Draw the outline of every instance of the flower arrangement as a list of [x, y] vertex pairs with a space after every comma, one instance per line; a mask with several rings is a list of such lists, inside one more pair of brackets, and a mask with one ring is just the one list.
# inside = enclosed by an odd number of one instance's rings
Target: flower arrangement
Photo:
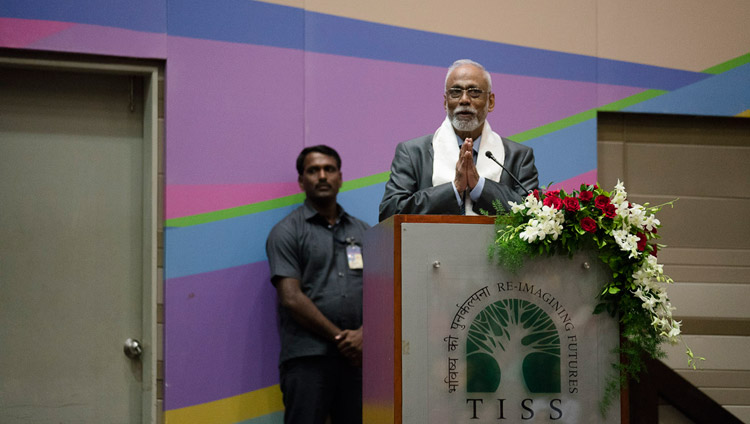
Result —
[[[637, 378], [644, 365], [644, 357], [661, 358], [665, 355], [659, 346], [664, 342], [677, 343], [680, 339], [680, 322], [673, 319], [673, 309], [666, 292], [666, 286], [673, 280], [663, 273], [663, 266], [657, 263], [657, 252], [665, 246], [652, 242], [659, 237], [657, 229], [662, 225], [655, 214], [665, 206], [673, 206], [673, 201], [659, 206], [639, 205], [628, 201], [624, 185], [619, 181], [612, 192], [605, 191], [596, 185], [581, 185], [580, 190], [568, 194], [563, 190], [535, 191], [524, 199], [522, 203], [509, 202], [510, 212], [498, 215], [496, 222], [497, 235], [490, 249], [490, 256], [495, 257], [500, 265], [512, 271], [520, 268], [525, 257], [534, 255], [573, 254], [579, 250], [588, 248], [597, 250], [599, 259], [611, 269], [611, 278], [605, 283], [599, 296], [600, 302], [593, 313], [607, 312], [619, 319], [621, 331], [621, 342], [618, 352], [622, 359], [615, 367], [619, 369], [619, 378], [615, 377], [609, 381], [602, 403], [603, 412], [626, 378]], [[694, 369], [696, 358], [687, 347], [688, 362]], [[502, 206], [497, 202], [494, 207], [503, 212]]]

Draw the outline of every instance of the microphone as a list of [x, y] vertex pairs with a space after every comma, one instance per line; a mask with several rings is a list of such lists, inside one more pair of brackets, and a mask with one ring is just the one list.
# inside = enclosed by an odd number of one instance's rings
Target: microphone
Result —
[[528, 194], [532, 194], [533, 192], [525, 187], [518, 179], [515, 175], [504, 167], [494, 156], [491, 151], [487, 150], [485, 154], [486, 156], [500, 166], [505, 172], [509, 174], [514, 181]]

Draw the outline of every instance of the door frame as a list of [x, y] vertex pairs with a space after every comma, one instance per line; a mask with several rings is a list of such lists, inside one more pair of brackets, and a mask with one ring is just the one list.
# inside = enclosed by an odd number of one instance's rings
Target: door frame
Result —
[[157, 244], [158, 216], [158, 99], [158, 78], [159, 68], [155, 65], [120, 63], [101, 63], [90, 60], [47, 59], [4, 57], [0, 55], [0, 64], [19, 68], [69, 71], [138, 76], [144, 78], [143, 151], [143, 208], [142, 212], [143, 226], [142, 232], [143, 238], [142, 303], [142, 330], [141, 341], [143, 352], [141, 357], [142, 367], [142, 423], [157, 423], [157, 352], [158, 348], [157, 325], [157, 263], [158, 248]]

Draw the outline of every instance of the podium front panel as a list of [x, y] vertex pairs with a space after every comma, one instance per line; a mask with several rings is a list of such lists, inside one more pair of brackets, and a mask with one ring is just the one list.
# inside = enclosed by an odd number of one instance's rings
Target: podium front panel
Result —
[[546, 257], [528, 260], [520, 271], [513, 274], [489, 261], [487, 249], [494, 235], [493, 224], [433, 223], [404, 222], [393, 229], [400, 233], [400, 258], [400, 284], [394, 288], [400, 292], [400, 310], [394, 310], [400, 333], [400, 370], [400, 406], [400, 414], [394, 414], [394, 421], [412, 424], [472, 422], [476, 423], [518, 422], [599, 423], [620, 422], [619, 400], [613, 401], [605, 418], [598, 411], [607, 378], [615, 374], [611, 364], [618, 358], [612, 353], [618, 342], [617, 321], [606, 315], [592, 315], [598, 292], [607, 274], [594, 255], [582, 253], [570, 258], [566, 256]]

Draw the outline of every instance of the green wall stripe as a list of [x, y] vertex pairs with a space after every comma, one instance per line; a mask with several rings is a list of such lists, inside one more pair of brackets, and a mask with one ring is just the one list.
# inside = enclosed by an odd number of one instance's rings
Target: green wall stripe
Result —
[[659, 96], [668, 92], [661, 90], [647, 90], [645, 91], [625, 98], [600, 107], [587, 110], [582, 112], [542, 126], [510, 136], [513, 140], [520, 143], [572, 126], [596, 117], [596, 111], [615, 111], [623, 109], [627, 107]]
[[390, 175], [389, 171], [381, 173], [375, 174], [370, 176], [364, 177], [349, 181], [345, 181], [342, 186], [341, 191], [347, 191], [361, 188], [366, 187], [377, 184], [387, 182]]
[[[278, 198], [242, 206], [183, 217], [169, 219], [165, 221], [165, 225], [171, 227], [183, 227], [207, 223], [266, 211], [296, 204], [301, 204], [305, 198], [303, 192], [292, 195]], [[341, 191], [348, 191], [370, 186], [376, 184], [386, 182], [389, 177], [390, 172], [385, 172], [349, 181], [345, 181], [342, 186]]]
[[750, 63], [750, 53], [743, 55], [736, 58], [715, 66], [709, 68], [701, 72], [712, 74], [719, 74], [743, 65]]
[[[167, 219], [164, 224], [169, 227], [183, 227], [213, 222], [261, 212], [296, 204], [301, 204], [304, 200], [304, 194], [300, 193], [283, 197], [227, 209], [184, 217]], [[605, 111], [615, 111], [663, 95], [667, 91], [657, 90], [648, 90], [597, 108], [591, 109], [533, 129], [510, 136], [516, 142], [524, 142], [551, 133], [596, 117], [596, 112], [600, 110]], [[344, 182], [341, 191], [348, 191], [386, 182], [391, 172], [384, 172]]]
[[[646, 101], [668, 92], [660, 90], [647, 90], [641, 93], [595, 108], [519, 133], [509, 136], [515, 141], [521, 143], [568, 127], [595, 118], [597, 111], [616, 111], [641, 102]], [[304, 197], [302, 193], [227, 209], [184, 217], [167, 219], [165, 225], [171, 227], [184, 227], [217, 221], [270, 210], [304, 202]], [[385, 182], [389, 179], [390, 171], [344, 182], [341, 191], [353, 190]], [[703, 73], [719, 74], [743, 65], [750, 63], [750, 53], [748, 53], [704, 70]]]
[[207, 223], [251, 214], [301, 203], [304, 201], [304, 193], [297, 193], [297, 194], [259, 202], [232, 208], [215, 211], [183, 217], [169, 219], [165, 220], [165, 226], [172, 227], [183, 227]]
[[[184, 217], [167, 219], [164, 224], [169, 227], [183, 227], [207, 223], [261, 212], [296, 204], [301, 204], [304, 200], [304, 196], [301, 192], [297, 194], [232, 208]], [[659, 90], [648, 90], [597, 108], [591, 109], [527, 131], [516, 134], [510, 137], [517, 142], [524, 142], [551, 133], [596, 117], [596, 112], [600, 110], [605, 111], [615, 111], [659, 96], [667, 92]], [[348, 191], [386, 182], [391, 172], [384, 172], [348, 181], [343, 183], [341, 191]]]

